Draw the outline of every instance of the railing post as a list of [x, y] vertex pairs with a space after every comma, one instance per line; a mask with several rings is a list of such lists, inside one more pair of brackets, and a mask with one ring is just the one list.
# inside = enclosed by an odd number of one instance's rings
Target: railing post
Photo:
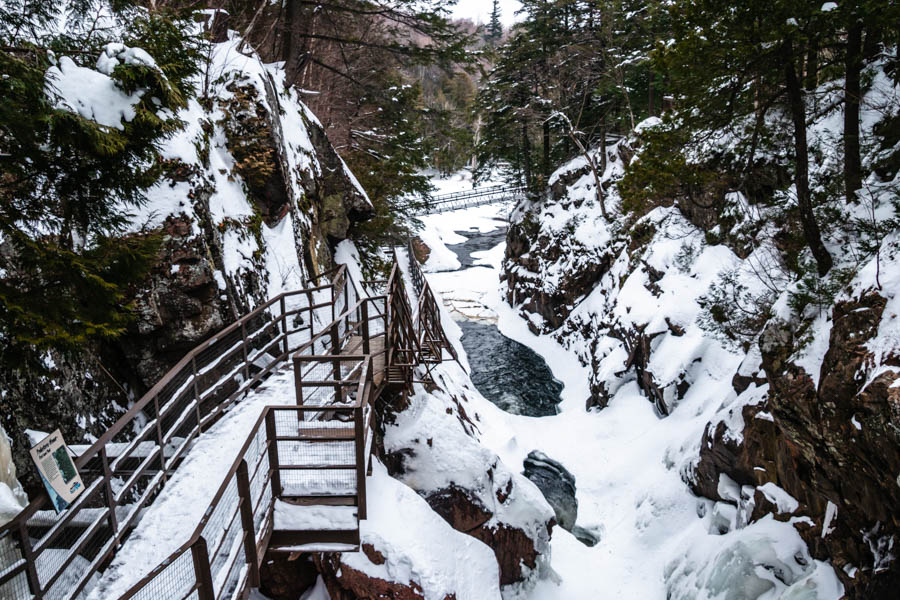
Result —
[[[268, 448], [269, 467], [272, 472], [271, 482], [272, 486], [272, 494], [273, 498], [281, 498], [283, 491], [280, 476], [276, 429], [274, 417], [274, 410], [269, 410], [265, 418]], [[301, 414], [298, 410], [298, 420]]]
[[161, 418], [159, 406], [158, 395], [154, 395], [154, 406], [156, 417], [156, 426], [157, 438], [160, 454], [160, 466], [163, 473], [163, 482], [167, 481], [167, 470], [165, 456], [165, 448], [161, 425]]
[[242, 525], [244, 532], [244, 546], [245, 556], [249, 569], [249, 586], [255, 588], [260, 586], [259, 565], [253, 515], [252, 498], [247, 461], [242, 459], [237, 471], [237, 487], [240, 500], [240, 508]]
[[369, 326], [368, 305], [368, 301], [363, 301], [361, 305], [362, 337], [362, 347], [364, 355], [370, 355], [370, 337]]
[[290, 353], [289, 349], [288, 330], [287, 322], [285, 297], [282, 295], [280, 300], [280, 304], [282, 321], [283, 347], [283, 352], [286, 359]]
[[307, 298], [307, 302], [309, 310], [309, 317], [310, 339], [314, 338], [315, 330], [314, 332], [315, 313], [315, 309], [311, 308], [314, 306], [314, 299], [311, 291], [307, 290], [306, 292]]
[[206, 540], [201, 536], [194, 543], [191, 547], [192, 558], [196, 577], [198, 585], [197, 595], [199, 600], [215, 600], [215, 593], [212, 580], [211, 568]]
[[109, 522], [113, 537], [117, 537], [118, 533], [118, 525], [116, 513], [116, 504], [115, 497], [111, 485], [111, 472], [109, 466], [108, 457], [105, 444], [100, 450], [101, 466], [102, 466], [104, 481], [104, 492], [107, 498], [107, 505], [109, 512]]
[[293, 360], [294, 377], [296, 402], [297, 406], [303, 406], [302, 367], [302, 362], [299, 356], [295, 354]]
[[18, 531], [23, 557], [26, 562], [26, 570], [29, 587], [33, 595], [32, 600], [42, 600], [43, 596], [36, 568], [36, 562], [27, 529], [27, 517], [20, 520]]
[[366, 435], [364, 423], [364, 399], [358, 399], [358, 405], [354, 410], [355, 437], [357, 488], [358, 518], [362, 520], [367, 519], [366, 498], [366, 478], [367, 466], [365, 463], [365, 451]]
[[331, 342], [331, 354], [335, 357], [332, 361], [332, 364], [335, 394], [335, 401], [339, 403], [342, 399], [341, 387], [340, 383], [341, 379], [341, 362], [339, 357], [340, 349], [340, 341], [338, 333], [337, 322], [333, 322], [330, 330]]

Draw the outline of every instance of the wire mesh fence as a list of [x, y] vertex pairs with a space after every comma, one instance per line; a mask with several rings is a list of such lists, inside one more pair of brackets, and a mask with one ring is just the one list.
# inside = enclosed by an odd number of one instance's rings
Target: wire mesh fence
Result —
[[412, 325], [405, 290], [395, 306], [386, 296], [363, 297], [344, 267], [336, 271], [333, 283], [279, 296], [237, 321], [190, 352], [91, 447], [80, 450], [75, 464], [82, 472], [87, 489], [73, 507], [58, 516], [43, 499], [33, 503], [13, 523], [0, 528], [0, 598], [75, 598], [90, 584], [146, 506], [152, 502], [197, 435], [292, 352], [300, 406], [270, 409], [271, 427], [261, 419], [190, 541], [128, 592], [126, 598], [194, 598], [201, 600], [229, 597], [253, 580], [256, 548], [273, 524], [272, 506], [277, 498], [333, 495], [353, 497], [364, 504], [365, 484], [364, 450], [370, 415], [365, 406], [372, 391], [372, 359], [360, 355], [387, 352], [397, 310], [406, 315], [401, 325], [406, 333]]
[[[271, 300], [191, 351], [94, 444], [87, 448], [78, 447], [75, 461], [87, 489], [78, 500], [61, 515], [52, 510], [46, 497], [37, 498], [11, 523], [0, 528], [0, 598], [18, 599], [36, 596], [64, 600], [76, 597], [85, 589], [139, 517], [141, 508], [151, 504], [164, 484], [169, 471], [177, 466], [193, 439], [226, 408], [287, 357], [293, 343], [306, 342], [314, 316], [308, 300], [331, 288], [323, 285], [320, 289], [291, 292]], [[303, 324], [289, 335], [288, 305], [294, 322]], [[28, 560], [23, 543], [28, 545]]]

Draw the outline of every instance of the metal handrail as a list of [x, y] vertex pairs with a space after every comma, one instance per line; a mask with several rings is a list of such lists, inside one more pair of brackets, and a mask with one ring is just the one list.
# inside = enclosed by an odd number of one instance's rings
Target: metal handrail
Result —
[[[356, 503], [360, 519], [366, 518], [366, 462], [374, 415], [369, 405], [385, 384], [394, 383], [411, 390], [412, 370], [423, 357], [421, 346], [439, 331], [445, 344], [435, 300], [420, 270], [424, 290], [417, 290], [418, 319], [414, 321], [395, 250], [393, 268], [387, 285], [388, 295], [362, 297], [344, 265], [337, 269], [332, 283], [278, 295], [191, 350], [75, 462], [82, 469], [96, 459], [102, 466], [102, 476], [88, 482], [88, 489], [68, 512], [58, 518], [32, 548], [28, 529], [31, 519], [46, 503], [46, 498], [35, 499], [15, 520], [0, 529], [0, 544], [20, 548], [22, 558], [0, 568], [0, 592], [7, 584], [30, 590], [31, 597], [40, 600], [85, 549], [85, 545], [104, 525], [112, 531], [87, 568], [79, 568], [77, 585], [66, 587], [67, 598], [75, 597], [118, 547], [137, 520], [141, 508], [151, 502], [192, 441], [219, 417], [226, 407], [289, 357], [294, 360], [297, 389], [304, 385], [340, 387], [343, 383], [340, 367], [335, 366], [335, 380], [305, 381], [300, 363], [312, 360], [337, 363], [354, 362], [356, 401], [324, 406], [269, 407], [264, 411], [190, 539], [122, 596], [128, 598], [176, 597], [156, 589], [171, 569], [191, 570], [194, 579], [187, 582], [180, 598], [216, 599], [233, 586], [245, 591], [247, 586], [259, 584], [259, 566], [273, 528], [273, 507], [283, 490], [275, 435], [274, 410], [294, 410], [301, 414], [352, 412], [355, 432]], [[37, 559], [91, 501], [104, 496], [108, 503], [52, 573], [37, 573]], [[142, 478], [152, 478], [121, 522], [115, 510], [125, 503], [124, 491], [112, 494], [112, 480], [128, 460], [140, 462], [127, 479], [125, 490], [133, 489]], [[239, 498], [229, 509], [226, 531], [210, 539], [203, 532], [234, 484]], [[154, 416], [109, 462], [110, 443], [145, 411], [152, 407]], [[371, 352], [372, 323], [383, 322], [384, 350]], [[346, 341], [358, 333], [363, 341], [364, 354], [339, 354]], [[262, 423], [266, 424], [266, 440], [252, 465], [248, 463], [248, 452], [260, 434]], [[381, 385], [374, 384], [374, 358], [383, 353], [386, 373]], [[250, 368], [260, 356], [273, 352], [275, 358], [251, 378]], [[317, 311], [331, 307], [332, 322], [316, 332]], [[219, 343], [228, 346], [201, 368], [203, 354]], [[291, 335], [308, 330], [309, 336], [297, 348], [291, 348]], [[315, 354], [316, 345], [326, 335], [332, 354]], [[306, 306], [288, 309], [288, 298], [306, 295]], [[288, 325], [289, 317], [299, 317], [309, 314], [304, 326]], [[329, 291], [329, 301], [318, 302], [313, 295]], [[391, 368], [402, 374], [402, 381], [390, 380]], [[177, 409], [182, 398], [190, 398], [180, 414]], [[155, 444], [150, 452], [138, 452], [146, 443]], [[253, 497], [251, 486], [261, 480], [262, 485]], [[281, 313], [275, 316], [267, 310], [277, 304]], [[171, 457], [167, 449], [181, 439]], [[287, 469], [314, 468], [285, 465]]]
[[[220, 416], [225, 407], [267, 375], [289, 355], [289, 336], [307, 328], [288, 329], [288, 318], [308, 311], [310, 331], [313, 326], [316, 305], [312, 300], [314, 293], [330, 289], [334, 298], [333, 284], [282, 293], [262, 304], [192, 349], [87, 449], [74, 460], [76, 467], [83, 471], [93, 460], [102, 464], [102, 475], [86, 483], [88, 490], [32, 545], [28, 522], [40, 511], [49, 507], [49, 498], [46, 493], [34, 499], [11, 521], [0, 528], [0, 541], [19, 551], [23, 559], [8, 566], [3, 564], [0, 586], [11, 585], [24, 574], [29, 589], [34, 598], [41, 599], [71, 566], [74, 559], [92, 543], [95, 547], [93, 560], [87, 569], [78, 569], [78, 584], [71, 586], [69, 598], [77, 596], [100, 566], [122, 541], [136, 521], [140, 511], [164, 486], [170, 467], [181, 458], [194, 438]], [[41, 556], [91, 502], [100, 503], [105, 498], [102, 515], [93, 518], [85, 533], [76, 540], [68, 556], [49, 573], [39, 573], [36, 565]], [[280, 332], [268, 339], [252, 360], [271, 351], [275, 351], [275, 360], [250, 377], [252, 343], [273, 324], [280, 324]], [[139, 416], [149, 411], [152, 416], [111, 463], [106, 448], [116, 438], [138, 421]], [[202, 369], [198, 369], [201, 354], [240, 331], [240, 339]], [[112, 480], [126, 461], [138, 459], [140, 464], [128, 476], [124, 486], [113, 494]], [[236, 390], [214, 404], [204, 416], [202, 406], [229, 384], [236, 385]], [[202, 381], [230, 361], [238, 365], [223, 376], [216, 378], [201, 390]], [[305, 294], [309, 300], [306, 307], [287, 311], [286, 299]], [[277, 304], [281, 313], [255, 329], [253, 323]], [[138, 499], [127, 504], [129, 508], [124, 522], [118, 519], [116, 508], [125, 505], [126, 494], [138, 495]], [[192, 398], [178, 416], [171, 413], [188, 393]], [[166, 450], [177, 436], [182, 439], [174, 453], [167, 459]], [[147, 442], [156, 445], [146, 456], [140, 456], [137, 450]], [[166, 387], [180, 381], [179, 385], [167, 395]], [[97, 540], [105, 528], [111, 532], [103, 539]], [[141, 490], [137, 487], [145, 478], [151, 478]], [[169, 427], [163, 428], [160, 422], [173, 420]], [[248, 337], [248, 326], [253, 329]]]

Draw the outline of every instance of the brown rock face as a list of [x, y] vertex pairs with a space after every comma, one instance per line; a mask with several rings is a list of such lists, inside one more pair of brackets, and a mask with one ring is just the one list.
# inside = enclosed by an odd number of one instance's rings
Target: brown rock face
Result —
[[[817, 558], [831, 560], [851, 599], [896, 598], [900, 583], [900, 563], [889, 558], [900, 537], [900, 388], [891, 387], [900, 377], [896, 371], [888, 370], [879, 373], [875, 358], [865, 344], [876, 336], [886, 300], [873, 292], [853, 301], [835, 305], [829, 347], [822, 364], [818, 390], [809, 374], [788, 360], [793, 340], [778, 329], [765, 332], [762, 338], [763, 367], [771, 387], [767, 401], [763, 405], [744, 407], [744, 440], [741, 445], [724, 440], [724, 425], [705, 431], [701, 446], [701, 459], [695, 474], [695, 492], [715, 499], [718, 473], [726, 473], [739, 483], [757, 485], [771, 480], [801, 502], [798, 513], [811, 517], [816, 525], [797, 529]], [[836, 507], [836, 516], [823, 533], [829, 503]], [[763, 410], [772, 415], [773, 420], [754, 418]], [[897, 358], [882, 356], [882, 364], [893, 364]], [[762, 517], [759, 506], [752, 517]]]
[[192, 223], [185, 218], [169, 217], [163, 225], [164, 236], [157, 263], [148, 280], [137, 292], [134, 301], [137, 317], [128, 334], [119, 340], [120, 347], [137, 374], [144, 389], [149, 388], [165, 374], [186, 352], [224, 326], [229, 319], [230, 307], [214, 276], [214, 268], [204, 236], [194, 235]]
[[[530, 212], [522, 221], [512, 224], [508, 231], [503, 277], [508, 281], [507, 300], [514, 306], [521, 304], [524, 311], [537, 314], [544, 318], [547, 331], [560, 327], [581, 298], [588, 294], [612, 264], [613, 255], [610, 251], [599, 256], [585, 248], [573, 249], [549, 237], [538, 235], [538, 226]], [[543, 264], [554, 263], [565, 259], [575, 261], [557, 286], [546, 286], [542, 280]], [[529, 328], [536, 333], [545, 333], [529, 320]]]
[[[492, 515], [479, 500], [460, 487], [452, 486], [431, 494], [425, 498], [434, 511], [446, 520], [454, 529], [468, 534], [483, 542], [493, 550], [500, 568], [500, 585], [508, 585], [525, 580], [522, 565], [530, 569], [536, 568], [538, 553], [535, 543], [525, 532], [502, 523], [490, 523]], [[551, 521], [548, 525], [548, 533], [555, 523]]]
[[[386, 581], [359, 571], [342, 563], [340, 553], [315, 555], [315, 564], [322, 576], [332, 600], [423, 600], [424, 596], [420, 585], [413, 581], [406, 584]], [[383, 564], [385, 558], [370, 546], [365, 544], [363, 551], [373, 564]], [[444, 600], [452, 600], [448, 597]]]
[[261, 591], [265, 596], [274, 600], [295, 600], [305, 591], [314, 585], [318, 575], [315, 563], [310, 554], [296, 555], [284, 553], [267, 553], [260, 570]]

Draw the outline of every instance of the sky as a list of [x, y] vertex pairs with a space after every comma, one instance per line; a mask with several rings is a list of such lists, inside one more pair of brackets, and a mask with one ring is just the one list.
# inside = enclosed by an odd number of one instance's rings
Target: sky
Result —
[[[475, 22], [488, 23], [492, 7], [492, 0], [459, 0], [452, 11], [453, 17], [460, 18], [468, 18]], [[505, 26], [509, 26], [517, 20], [514, 14], [521, 6], [520, 2], [516, 0], [500, 0], [501, 20]]]

